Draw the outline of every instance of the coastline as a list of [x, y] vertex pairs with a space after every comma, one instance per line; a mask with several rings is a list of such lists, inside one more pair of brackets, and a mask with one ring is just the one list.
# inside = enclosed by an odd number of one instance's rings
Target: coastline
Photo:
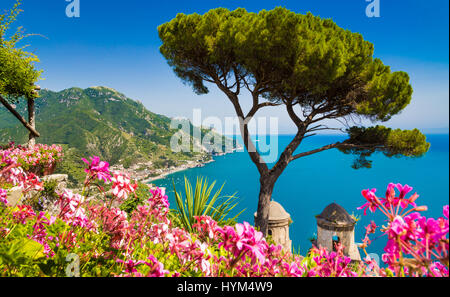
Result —
[[193, 161], [189, 161], [194, 163], [192, 164], [185, 164], [175, 167], [174, 167], [164, 170], [164, 172], [156, 176], [148, 178], [141, 180], [142, 183], [147, 184], [148, 184], [154, 181], [166, 178], [167, 176], [175, 173], [184, 171], [190, 169], [196, 168], [203, 167], [207, 164], [211, 163], [216, 161], [213, 159], [203, 162]]
[[234, 153], [243, 150], [242, 146], [237, 148], [233, 148], [232, 151], [221, 153], [219, 153], [211, 155], [211, 159], [206, 161], [187, 161], [187, 163], [174, 167], [163, 169], [157, 169], [163, 172], [161, 172], [161, 173], [156, 176], [152, 177], [149, 177], [141, 180], [139, 181], [145, 184], [149, 184], [154, 181], [164, 179], [168, 176], [175, 173], [180, 172], [191, 169], [196, 168], [204, 167], [206, 165], [212, 163], [216, 161], [213, 157], [218, 157]]

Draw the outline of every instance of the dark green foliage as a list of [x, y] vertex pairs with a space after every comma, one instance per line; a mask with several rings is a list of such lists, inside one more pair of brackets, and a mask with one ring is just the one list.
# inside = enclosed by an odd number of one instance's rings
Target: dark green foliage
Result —
[[[253, 108], [256, 112], [262, 105], [257, 101], [262, 98], [268, 100], [263, 104], [283, 104], [287, 106], [289, 116], [303, 134], [328, 129], [323, 125], [317, 124], [322, 120], [349, 117], [361, 117], [376, 121], [386, 121], [400, 112], [410, 103], [413, 91], [409, 81], [409, 75], [404, 72], [393, 72], [378, 59], [373, 57], [374, 46], [359, 34], [340, 28], [330, 19], [323, 19], [308, 13], [304, 15], [279, 7], [269, 11], [263, 10], [258, 13], [252, 13], [240, 8], [234, 11], [223, 8], [213, 9], [203, 15], [194, 14], [188, 15], [178, 14], [176, 18], [158, 28], [162, 44], [160, 51], [178, 76], [193, 87], [197, 94], [207, 93], [206, 83], [215, 84], [227, 95], [235, 107], [240, 104], [237, 99], [244, 88], [251, 92], [254, 102]], [[428, 150], [429, 145], [419, 130], [405, 131], [376, 128], [352, 128], [349, 143], [362, 144], [362, 148], [343, 149], [346, 153], [353, 152], [362, 157], [376, 150], [382, 151], [388, 156], [420, 156]], [[291, 154], [301, 142], [297, 140], [292, 143], [285, 152]], [[301, 106], [304, 119], [294, 113], [294, 106]], [[276, 168], [286, 166], [280, 163]], [[369, 144], [376, 146], [368, 149]], [[236, 110], [239, 116], [240, 106]]]
[[429, 149], [431, 144], [426, 141], [426, 137], [419, 130], [415, 129], [410, 131], [397, 129], [395, 130], [382, 126], [365, 128], [363, 127], [353, 127], [348, 130], [349, 138], [342, 147], [338, 147], [341, 151], [347, 154], [355, 154], [357, 157], [353, 166], [355, 169], [362, 168], [370, 168], [372, 162], [365, 158], [378, 151], [389, 157], [399, 157], [403, 156], [414, 157], [422, 157]]
[[143, 184], [139, 182], [136, 191], [131, 195], [121, 204], [120, 209], [128, 213], [128, 215], [131, 215], [133, 211], [137, 208], [137, 206], [141, 205], [147, 200], [150, 198], [149, 186], [145, 184]]
[[160, 50], [177, 75], [185, 82], [191, 85], [196, 93], [201, 94], [208, 92], [205, 82], [215, 83], [223, 78], [237, 76], [270, 101], [298, 104], [305, 108], [320, 104], [325, 112], [337, 112], [339, 116], [358, 114], [377, 120], [385, 121], [402, 110], [411, 101], [412, 89], [409, 83], [409, 76], [404, 72], [393, 72], [378, 59], [373, 58], [373, 45], [363, 39], [361, 35], [339, 27], [331, 20], [313, 16], [310, 12], [304, 16], [280, 7], [270, 11], [263, 10], [257, 14], [248, 12], [242, 8], [232, 11], [222, 8], [214, 9], [201, 16], [196, 14], [188, 15], [180, 14], [174, 19], [158, 28], [160, 37], [163, 42]]

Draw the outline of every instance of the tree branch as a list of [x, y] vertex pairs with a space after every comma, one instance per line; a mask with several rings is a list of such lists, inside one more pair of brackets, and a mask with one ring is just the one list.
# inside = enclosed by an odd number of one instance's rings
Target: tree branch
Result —
[[343, 144], [341, 142], [337, 142], [337, 143], [327, 145], [323, 147], [317, 149], [302, 153], [292, 156], [291, 160], [295, 160], [303, 157], [318, 153], [324, 151], [339, 147], [339, 146]]
[[303, 121], [298, 117], [293, 108], [293, 104], [288, 102], [285, 102], [288, 114], [292, 120], [298, 128], [299, 129], [301, 129], [303, 126]]
[[324, 151], [336, 148], [345, 148], [366, 149], [375, 149], [384, 147], [380, 144], [364, 145], [359, 145], [343, 142], [339, 142], [327, 145], [317, 149], [302, 153], [292, 156], [291, 160], [295, 160], [303, 157], [318, 153]]
[[249, 118], [253, 118], [253, 117], [259, 109], [264, 108], [262, 107], [275, 106], [280, 106], [281, 104], [269, 102], [263, 102], [265, 103], [257, 104], [257, 105], [252, 107], [252, 108], [247, 115], [247, 119]]
[[285, 149], [280, 156], [279, 160], [278, 161], [275, 165], [270, 171], [270, 175], [275, 176], [275, 179], [279, 177], [288, 165], [292, 160], [292, 155], [299, 146], [304, 138], [306, 132], [304, 128], [300, 129], [299, 130], [294, 138]]
[[[234, 91], [235, 95], [239, 95], [240, 93], [241, 84], [240, 82], [240, 78], [238, 74], [238, 72], [235, 66], [233, 66], [233, 70], [235, 77], [236, 90], [235, 93]], [[232, 88], [234, 86], [233, 84]]]
[[267, 165], [261, 157], [255, 146], [253, 142], [250, 138], [250, 134], [248, 128], [248, 122], [252, 119], [245, 117], [240, 104], [238, 96], [233, 92], [224, 86], [218, 78], [217, 76], [212, 76], [214, 79], [216, 84], [227, 96], [231, 102], [239, 119], [240, 125], [241, 134], [243, 138], [245, 146], [249, 154], [252, 161], [256, 166], [258, 170], [261, 175], [266, 175], [269, 170]]
[[33, 134], [37, 137], [40, 137], [40, 133], [35, 130], [15, 109], [13, 106], [11, 106], [0, 94], [0, 101], [25, 127]]

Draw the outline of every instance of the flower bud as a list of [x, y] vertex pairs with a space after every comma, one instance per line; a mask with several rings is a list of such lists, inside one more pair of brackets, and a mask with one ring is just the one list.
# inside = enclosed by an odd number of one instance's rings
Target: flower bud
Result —
[[423, 211], [427, 211], [428, 209], [428, 207], [426, 206], [419, 206], [413, 209], [416, 211], [420, 211], [419, 212]]

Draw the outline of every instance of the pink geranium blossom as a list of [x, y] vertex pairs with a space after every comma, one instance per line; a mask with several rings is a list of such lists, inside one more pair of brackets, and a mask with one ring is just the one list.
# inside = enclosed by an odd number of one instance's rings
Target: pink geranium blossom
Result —
[[[377, 208], [385, 214], [388, 219], [388, 225], [380, 229], [388, 238], [382, 259], [388, 266], [390, 271], [395, 275], [400, 276], [406, 274], [412, 276], [448, 276], [448, 267], [444, 267], [441, 263], [448, 263], [448, 235], [449, 231], [448, 224], [448, 205], [444, 207], [443, 213], [444, 217], [436, 219], [423, 217], [418, 212], [422, 212], [427, 210], [427, 206], [417, 206], [415, 202], [419, 196], [415, 193], [408, 198], [405, 196], [412, 190], [412, 186], [390, 183], [386, 192], [386, 197], [380, 200], [384, 202]], [[371, 225], [366, 228], [366, 237], [363, 242], [362, 246], [363, 250], [370, 244], [369, 234], [373, 234], [377, 227]], [[400, 192], [399, 196], [395, 198], [395, 188]], [[380, 271], [381, 276], [387, 272]], [[367, 195], [363, 196], [367, 199]]]
[[251, 225], [246, 222], [243, 224], [236, 224], [235, 228], [228, 226], [222, 228], [218, 227], [217, 230], [222, 236], [222, 242], [219, 243], [219, 248], [222, 246], [233, 254], [237, 262], [242, 257], [249, 256], [255, 263], [257, 259], [263, 265], [265, 261], [265, 253], [268, 247], [267, 243], [263, 237], [262, 233], [254, 229]]
[[7, 196], [7, 191], [1, 188], [0, 189], [0, 201], [1, 203], [6, 204], [8, 203]]
[[95, 226], [89, 219], [86, 214], [85, 208], [83, 207], [83, 203], [85, 198], [79, 194], [75, 194], [71, 191], [66, 189], [61, 195], [57, 203], [60, 209], [59, 217], [65, 222], [74, 226], [79, 226], [86, 229], [90, 230], [95, 228]]
[[113, 193], [113, 195], [117, 197], [120, 201], [125, 200], [127, 199], [130, 194], [135, 192], [138, 186], [136, 182], [132, 184], [129, 176], [120, 172], [117, 171], [113, 173], [113, 178], [112, 176], [111, 180], [113, 183], [112, 187]]
[[106, 183], [110, 182], [111, 181], [111, 177], [109, 169], [109, 164], [108, 162], [100, 161], [100, 159], [98, 156], [97, 156], [90, 157], [91, 161], [90, 162], [87, 160], [83, 158], [82, 160], [89, 166], [85, 171], [88, 175], [87, 180], [88, 181], [92, 178], [97, 178], [98, 180], [102, 180]]
[[366, 214], [368, 208], [371, 212], [375, 212], [379, 207], [380, 203], [379, 199], [375, 196], [376, 189], [371, 189], [373, 190], [364, 190], [363, 189], [362, 194], [367, 201], [365, 204], [358, 208], [358, 210], [363, 209], [364, 209], [364, 215], [368, 215]]
[[196, 229], [202, 239], [207, 239], [205, 238], [214, 239], [215, 235], [217, 226], [217, 222], [214, 221], [211, 217], [207, 216], [201, 216], [197, 217], [197, 216], [193, 218], [195, 218], [197, 222], [193, 225], [193, 228]]

